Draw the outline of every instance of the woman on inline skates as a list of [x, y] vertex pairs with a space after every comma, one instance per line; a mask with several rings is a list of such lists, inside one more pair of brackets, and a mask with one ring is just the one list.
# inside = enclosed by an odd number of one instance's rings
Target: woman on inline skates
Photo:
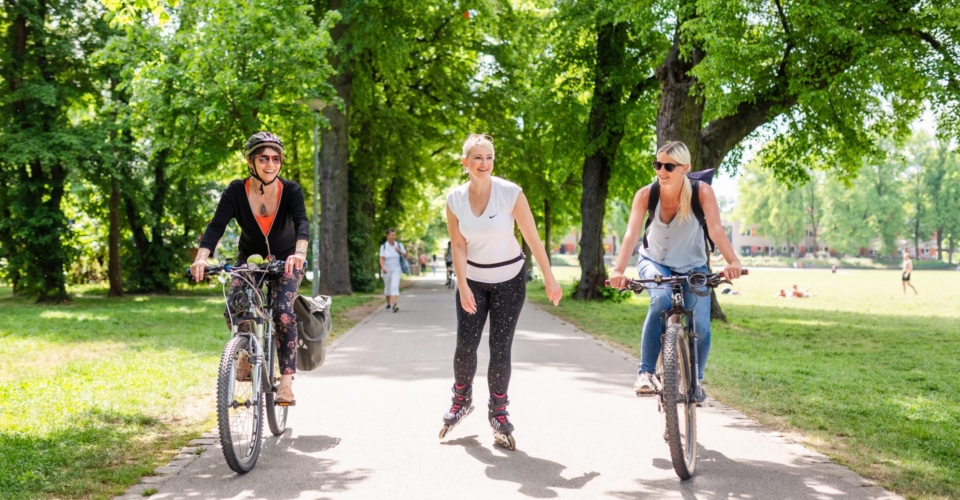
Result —
[[[297, 322], [293, 307], [302, 278], [309, 235], [309, 229], [302, 190], [298, 184], [279, 177], [283, 159], [284, 147], [280, 138], [270, 132], [258, 132], [249, 138], [243, 148], [250, 176], [232, 181], [222, 194], [214, 216], [204, 232], [195, 260], [190, 269], [197, 282], [203, 279], [207, 261], [217, 245], [231, 219], [236, 219], [241, 229], [236, 265], [242, 265], [252, 255], [270, 256], [285, 261], [284, 275], [274, 280], [274, 321], [277, 333], [276, 340], [281, 373], [281, 380], [276, 399], [277, 404], [290, 406], [295, 405], [292, 383], [296, 367]], [[235, 278], [230, 287], [228, 304], [234, 304], [233, 297], [244, 290], [246, 284]], [[238, 371], [238, 377], [249, 377], [249, 368]], [[236, 317], [244, 312], [228, 309], [223, 315], [231, 314]]]
[[515, 221], [542, 270], [547, 296], [555, 306], [562, 297], [562, 290], [554, 278], [546, 252], [539, 237], [528, 202], [518, 185], [492, 175], [494, 164], [494, 148], [491, 137], [484, 135], [470, 135], [463, 144], [461, 161], [470, 180], [448, 194], [446, 210], [448, 230], [453, 250], [453, 263], [459, 288], [456, 298], [457, 320], [457, 343], [454, 362], [453, 404], [443, 418], [444, 426], [440, 434], [441, 438], [472, 411], [472, 385], [477, 366], [477, 350], [488, 313], [490, 317], [490, 359], [487, 378], [490, 395], [488, 416], [496, 441], [507, 448], [514, 449], [513, 427], [506, 409], [508, 402], [507, 393], [511, 372], [511, 350], [515, 329], [525, 298], [525, 285], [522, 269], [525, 258], [514, 234]]
[[[686, 145], [678, 141], [673, 141], [660, 148], [653, 164], [658, 179], [655, 183], [642, 188], [635, 194], [627, 229], [615, 267], [610, 276], [611, 287], [624, 288], [628, 280], [623, 273], [643, 231], [641, 227], [651, 199], [651, 189], [658, 189], [659, 201], [649, 216], [652, 220], [650, 231], [639, 250], [637, 269], [640, 278], [689, 274], [694, 272], [707, 273], [707, 254], [705, 248], [705, 236], [715, 243], [728, 263], [722, 274], [729, 280], [740, 277], [742, 266], [720, 224], [720, 214], [714, 190], [705, 182], [692, 182], [686, 175], [690, 168], [690, 153]], [[651, 396], [656, 394], [656, 381], [653, 373], [661, 348], [661, 313], [670, 307], [669, 289], [648, 289], [650, 296], [650, 307], [643, 326], [641, 344], [641, 361], [634, 389], [638, 396]], [[702, 381], [710, 346], [710, 297], [695, 297], [685, 285], [684, 305], [694, 311], [695, 330], [698, 340], [699, 377]], [[701, 386], [696, 398], [699, 404], [707, 398]], [[693, 185], [697, 185], [697, 193], [693, 192]]]

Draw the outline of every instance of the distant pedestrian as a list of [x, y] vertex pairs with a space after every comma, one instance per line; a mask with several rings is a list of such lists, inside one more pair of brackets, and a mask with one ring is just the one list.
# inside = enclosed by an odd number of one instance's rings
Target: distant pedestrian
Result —
[[380, 246], [379, 260], [381, 271], [381, 275], [384, 281], [384, 292], [386, 303], [386, 310], [396, 312], [398, 311], [399, 285], [402, 272], [402, 265], [400, 259], [407, 258], [407, 253], [402, 243], [396, 241], [396, 232], [393, 228], [386, 231], [386, 237], [387, 241]]
[[490, 358], [486, 381], [490, 392], [488, 418], [497, 442], [511, 449], [516, 446], [512, 435], [514, 428], [506, 408], [508, 401], [507, 393], [511, 375], [511, 351], [516, 325], [525, 300], [526, 286], [523, 275], [524, 255], [513, 231], [517, 225], [542, 270], [547, 298], [556, 306], [562, 296], [562, 290], [553, 275], [547, 255], [539, 236], [529, 204], [518, 185], [492, 175], [494, 167], [494, 148], [491, 137], [484, 135], [470, 135], [462, 146], [462, 163], [470, 179], [447, 195], [446, 217], [459, 290], [456, 296], [457, 322], [457, 343], [454, 362], [453, 404], [443, 418], [444, 425], [440, 438], [472, 410], [472, 386], [477, 367], [477, 352], [488, 313], [490, 317]]
[[903, 293], [906, 294], [906, 287], [909, 286], [914, 292], [916, 296], [917, 290], [910, 282], [910, 280], [913, 268], [912, 261], [908, 250], [903, 251], [902, 274], [902, 281]]
[[426, 269], [428, 265], [428, 258], [426, 254], [425, 253], [421, 253], [419, 257], [420, 265], [421, 269], [420, 274], [423, 275], [426, 273]]

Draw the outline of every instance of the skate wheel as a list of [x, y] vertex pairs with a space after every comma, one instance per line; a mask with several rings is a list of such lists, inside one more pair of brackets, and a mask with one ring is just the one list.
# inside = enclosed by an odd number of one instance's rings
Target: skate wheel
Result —
[[511, 435], [495, 434], [495, 439], [496, 443], [506, 448], [511, 450], [515, 450], [516, 448], [515, 438]]

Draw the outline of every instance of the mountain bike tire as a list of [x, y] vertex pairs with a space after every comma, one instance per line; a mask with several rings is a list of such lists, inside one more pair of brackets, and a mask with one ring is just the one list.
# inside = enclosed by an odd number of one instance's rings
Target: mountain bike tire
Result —
[[686, 480], [694, 475], [697, 456], [696, 427], [696, 406], [692, 392], [692, 363], [689, 338], [680, 323], [669, 326], [662, 340], [663, 359], [662, 387], [663, 408], [666, 424], [666, 436], [674, 469], [680, 479]]
[[239, 359], [250, 352], [249, 339], [245, 336], [239, 335], [233, 337], [224, 348], [221, 358], [218, 375], [217, 412], [220, 441], [225, 461], [232, 470], [241, 474], [248, 472], [254, 468], [261, 448], [263, 429], [263, 398], [258, 396], [254, 402], [253, 373], [257, 366], [249, 365], [250, 377], [246, 380], [237, 380]]

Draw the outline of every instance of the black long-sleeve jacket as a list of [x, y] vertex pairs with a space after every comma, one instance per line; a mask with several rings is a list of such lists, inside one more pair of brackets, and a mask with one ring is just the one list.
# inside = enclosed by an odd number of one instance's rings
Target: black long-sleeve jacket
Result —
[[[278, 207], [269, 235], [265, 237], [250, 207], [245, 188], [246, 179], [233, 180], [224, 191], [218, 204], [214, 217], [207, 227], [199, 247], [209, 249], [212, 254], [231, 219], [236, 219], [241, 230], [238, 250], [241, 258], [254, 254], [259, 254], [263, 256], [272, 255], [279, 259], [284, 260], [295, 251], [297, 240], [309, 240], [309, 228], [302, 189], [296, 182], [279, 179], [283, 186]], [[269, 239], [269, 252], [267, 243]]]

